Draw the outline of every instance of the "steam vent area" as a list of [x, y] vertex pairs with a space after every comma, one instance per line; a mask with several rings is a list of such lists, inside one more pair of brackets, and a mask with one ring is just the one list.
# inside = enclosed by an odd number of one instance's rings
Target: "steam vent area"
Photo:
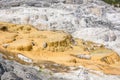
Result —
[[[26, 64], [28, 65], [33, 64], [40, 67], [43, 66], [47, 68], [51, 69], [50, 64], [51, 66], [53, 62], [54, 63], [58, 65], [58, 69], [60, 66], [60, 65], [66, 67], [66, 70], [62, 69], [59, 71], [69, 71], [69, 69], [67, 68], [72, 67], [83, 66], [86, 68], [90, 69], [104, 72], [106, 74], [111, 74], [120, 75], [120, 57], [117, 53], [112, 50], [105, 48], [104, 45], [95, 43], [90, 41], [85, 41], [81, 39], [74, 38], [69, 34], [62, 31], [40, 31], [30, 25], [22, 25], [14, 24], [10, 23], [0, 22], [0, 51], [3, 55], [3, 59], [4, 58], [8, 60], [15, 60], [20, 63], [22, 64]], [[47, 63], [47, 67], [46, 65]]]

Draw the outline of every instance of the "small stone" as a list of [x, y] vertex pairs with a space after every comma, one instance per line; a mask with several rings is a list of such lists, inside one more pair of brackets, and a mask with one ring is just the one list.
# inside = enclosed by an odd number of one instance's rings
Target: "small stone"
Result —
[[24, 61], [30, 63], [32, 63], [32, 59], [31, 59], [20, 54], [18, 54], [18, 58], [19, 58]]
[[90, 60], [91, 58], [91, 56], [86, 54], [81, 54], [76, 56], [78, 57], [78, 58]]
[[78, 43], [73, 39], [71, 39], [71, 43], [75, 46], [77, 46]]
[[8, 44], [3, 44], [2, 46], [5, 48], [6, 48], [10, 45]]
[[45, 41], [43, 44], [43, 48], [47, 48], [47, 43]]
[[33, 68], [39, 71], [40, 69], [41, 68], [37, 66], [33, 66]]

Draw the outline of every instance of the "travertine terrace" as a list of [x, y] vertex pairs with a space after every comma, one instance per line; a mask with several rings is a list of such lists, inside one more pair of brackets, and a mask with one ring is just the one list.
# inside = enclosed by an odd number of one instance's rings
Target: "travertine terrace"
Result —
[[[7, 59], [14, 60], [24, 64], [34, 64], [38, 66], [41, 66], [41, 63], [44, 63], [44, 61], [48, 61], [53, 62], [60, 65], [69, 66], [83, 66], [90, 69], [95, 70], [102, 71], [107, 74], [115, 74], [120, 75], [120, 57], [117, 53], [112, 50], [105, 48], [104, 45], [95, 43], [89, 41], [85, 41], [81, 39], [74, 38], [69, 34], [62, 31], [55, 31], [57, 30], [51, 31], [40, 31], [35, 28], [32, 27], [34, 26], [28, 25], [22, 25], [0, 22], [0, 53], [1, 51], [4, 55], [3, 57]], [[21, 56], [29, 59], [28, 62], [27, 62], [22, 59], [21, 59], [19, 55], [21, 55]]]

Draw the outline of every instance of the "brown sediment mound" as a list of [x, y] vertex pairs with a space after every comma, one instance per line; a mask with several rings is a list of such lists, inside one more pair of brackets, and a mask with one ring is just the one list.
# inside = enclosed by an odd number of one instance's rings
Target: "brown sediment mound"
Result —
[[[115, 74], [120, 75], [120, 56], [115, 52], [111, 50], [104, 47], [104, 45], [98, 44], [88, 41], [86, 41], [78, 39], [74, 39], [71, 35], [66, 33], [62, 31], [39, 31], [31, 26], [29, 25], [20, 25], [8, 23], [0, 22], [0, 52], [1, 52], [6, 56], [4, 56], [5, 58], [15, 60], [21, 63], [27, 63], [31, 64], [33, 63], [39, 66], [45, 62], [53, 62], [57, 64], [61, 67], [60, 65], [67, 66], [83, 66], [92, 69], [102, 71], [107, 74]], [[53, 65], [50, 66], [53, 67]], [[29, 62], [24, 62], [27, 61]], [[49, 63], [44, 63], [47, 64]]]

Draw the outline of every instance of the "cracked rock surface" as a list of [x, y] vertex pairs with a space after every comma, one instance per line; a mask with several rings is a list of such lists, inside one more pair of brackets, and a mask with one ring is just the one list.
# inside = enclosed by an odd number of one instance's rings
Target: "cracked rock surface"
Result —
[[48, 79], [57, 80], [68, 80], [64, 78], [65, 79], [62, 79], [52, 76], [48, 70], [42, 71], [40, 71], [40, 70], [36, 68], [31, 65], [31, 66], [22, 65], [14, 61], [5, 60], [5, 59], [1, 57], [4, 55], [0, 55], [0, 79], [3, 80], [50, 80]]
[[[74, 38], [78, 38], [91, 41], [102, 44], [106, 47], [115, 51], [120, 55], [120, 16], [120, 8], [117, 8], [106, 3], [101, 0], [0, 0], [0, 21], [3, 22], [8, 22], [18, 24], [28, 24], [32, 25], [39, 30], [51, 30], [54, 32], [57, 30], [62, 30], [66, 32], [71, 34]], [[0, 58], [1, 59], [0, 64], [0, 72], [1, 80], [12, 80], [10, 79], [17, 80], [50, 80], [51, 76], [41, 73], [39, 75], [39, 72], [32, 68], [33, 69], [24, 66], [16, 62], [7, 60]], [[108, 75], [104, 74], [101, 72], [95, 73], [97, 72], [92, 72], [88, 70], [85, 69], [85, 72], [82, 67], [80, 69], [76, 71], [74, 70], [68, 73], [58, 73], [54, 75], [55, 77], [51, 79], [54, 80], [67, 80], [65, 79], [72, 80], [80, 80], [78, 79], [85, 80], [96, 80], [94, 79], [103, 80], [119, 80], [120, 76], [114, 75]], [[12, 36], [8, 36], [6, 41], [4, 43], [4, 40], [0, 40], [0, 44], [3, 43], [2, 47], [7, 48], [14, 50], [17, 50], [30, 51], [34, 48], [31, 46], [36, 45], [36, 43], [30, 42], [28, 40], [24, 40], [23, 38], [22, 42], [19, 41], [19, 40], [11, 44], [5, 44], [16, 40], [14, 39], [19, 36], [15, 34], [12, 34]], [[56, 52], [59, 49], [55, 48], [56, 46], [56, 42], [57, 44], [59, 43], [55, 41], [55, 43], [49, 40], [47, 44], [47, 42], [43, 42], [39, 47], [42, 49], [46, 49], [47, 50]], [[115, 63], [117, 58], [113, 57], [103, 57], [102, 61], [106, 62], [107, 64], [111, 64]], [[13, 32], [17, 30], [19, 31], [24, 30], [23, 32], [26, 33], [31, 29], [27, 27], [25, 28], [19, 26], [19, 29], [15, 28], [14, 28]], [[22, 59], [31, 63], [32, 61], [33, 60], [29, 59], [23, 55], [18, 56]], [[87, 59], [91, 57], [87, 55], [86, 55], [75, 55], [74, 57], [86, 58]], [[96, 48], [94, 48], [90, 46], [90, 48], [85, 46], [85, 50], [90, 51], [91, 51]], [[0, 29], [0, 30], [5, 31], [10, 31], [3, 25]], [[35, 34], [28, 37], [33, 37], [34, 35], [34, 38], [40, 37], [45, 38], [44, 36], [40, 36]], [[63, 50], [61, 46], [59, 50], [62, 51], [66, 51], [66, 49], [64, 49]], [[69, 61], [72, 62], [76, 63], [76, 60], [73, 59]], [[67, 42], [66, 38], [61, 43]], [[49, 67], [54, 66], [52, 65], [48, 66], [46, 62], [45, 64]], [[15, 46], [13, 45], [17, 43], [20, 43]], [[15, 57], [10, 57], [8, 58], [12, 59]], [[68, 44], [66, 48], [70, 47]], [[54, 46], [51, 48], [47, 48], [51, 46]], [[62, 70], [64, 67], [58, 69]], [[4, 36], [0, 36], [1, 39]], [[115, 62], [113, 59], [115, 58]], [[53, 69], [53, 70], [57, 67], [51, 69]], [[33, 49], [36, 50], [36, 48]], [[5, 55], [4, 58], [6, 58]], [[118, 72], [120, 72], [119, 69]], [[115, 66], [117, 65], [112, 65]]]
[[[52, 6], [46, 7], [40, 7], [42, 6], [37, 7], [30, 5], [31, 6], [27, 5], [22, 6], [20, 5], [16, 7], [7, 8], [7, 7], [4, 8], [0, 10], [0, 20], [2, 21], [15, 23], [20, 24], [31, 24], [33, 25], [40, 30], [63, 30], [70, 33], [75, 37], [80, 38], [82, 38], [86, 40], [90, 40], [95, 42], [104, 44], [107, 45], [105, 46], [114, 50], [120, 54], [119, 46], [118, 46], [120, 43], [119, 44], [120, 36], [119, 32], [120, 30], [120, 17], [119, 19], [120, 13], [120, 9], [112, 6], [106, 3], [101, 0], [77, 0], [80, 2], [84, 1], [83, 3], [79, 4], [75, 4], [75, 2], [71, 0], [59, 0], [55, 2], [54, 0], [39, 0], [33, 1], [29, 0], [23, 0], [17, 1], [15, 0], [16, 2], [20, 2], [21, 4], [34, 3], [38, 3], [42, 1], [44, 3], [48, 2]], [[7, 2], [11, 3], [15, 1], [13, 0], [10, 1], [10, 2], [7, 0], [1, 0], [1, 2], [3, 5], [6, 1]]]

